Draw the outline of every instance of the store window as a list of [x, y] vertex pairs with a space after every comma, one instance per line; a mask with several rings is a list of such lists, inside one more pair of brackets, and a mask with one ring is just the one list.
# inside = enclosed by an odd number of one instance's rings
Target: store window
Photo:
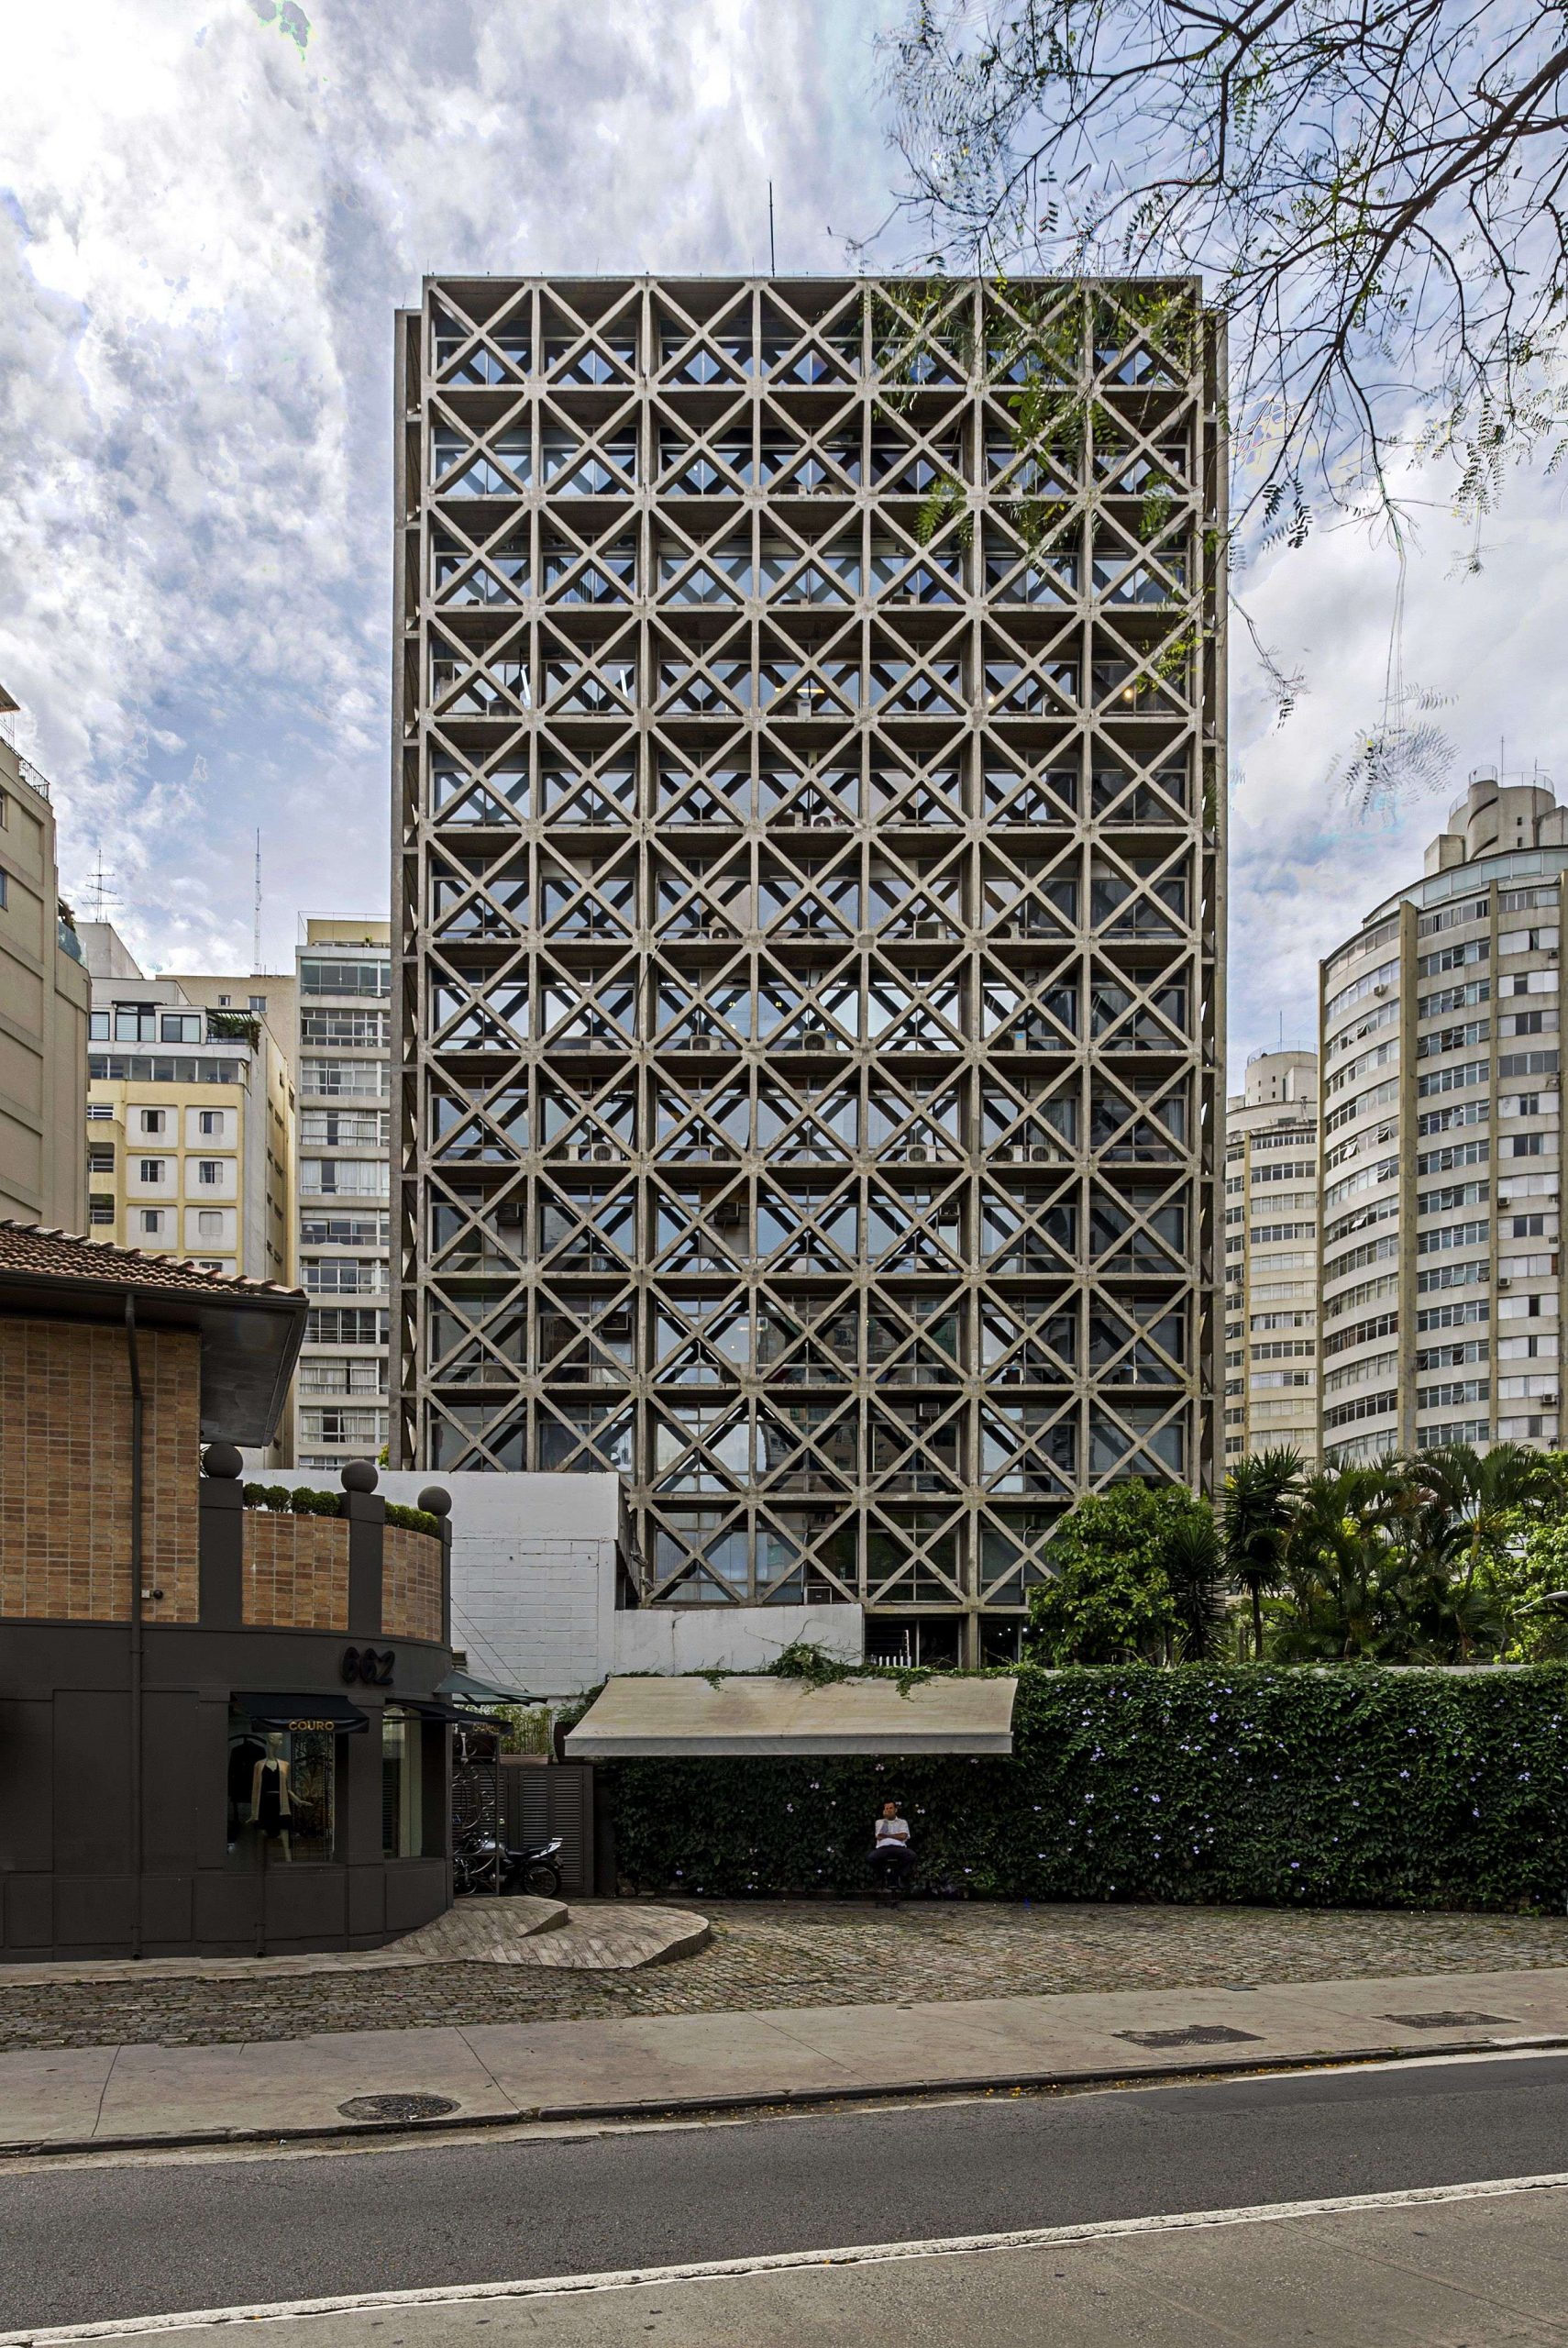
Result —
[[337, 1737], [332, 1728], [299, 1727], [277, 1730], [257, 1728], [245, 1715], [231, 1710], [227, 1770], [227, 1841], [231, 1855], [248, 1855], [266, 1865], [331, 1860], [335, 1847]]
[[423, 1852], [422, 1722], [418, 1714], [403, 1711], [389, 1706], [383, 1713], [381, 1737], [382, 1854], [388, 1858], [420, 1856]]

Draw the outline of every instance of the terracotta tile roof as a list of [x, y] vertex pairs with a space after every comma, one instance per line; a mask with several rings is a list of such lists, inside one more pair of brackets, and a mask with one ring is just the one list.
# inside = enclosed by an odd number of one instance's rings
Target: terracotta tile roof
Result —
[[273, 1283], [207, 1271], [190, 1261], [145, 1254], [52, 1229], [28, 1225], [0, 1217], [0, 1273], [98, 1281], [113, 1287], [225, 1296], [253, 1295], [304, 1300], [304, 1291]]

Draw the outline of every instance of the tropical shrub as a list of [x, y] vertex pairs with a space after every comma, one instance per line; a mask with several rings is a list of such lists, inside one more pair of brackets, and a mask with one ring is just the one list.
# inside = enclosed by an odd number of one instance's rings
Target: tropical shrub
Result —
[[1010, 1899], [1562, 1910], [1568, 1899], [1568, 1667], [1474, 1671], [1391, 1669], [1364, 1665], [1310, 1669], [1247, 1666], [1019, 1670], [1011, 1758], [623, 1761], [600, 1766], [597, 1778], [613, 1821], [620, 1873], [643, 1890], [713, 1897], [865, 1890], [874, 1814], [889, 1794], [900, 1798], [911, 1826], [918, 1884], [930, 1890]]

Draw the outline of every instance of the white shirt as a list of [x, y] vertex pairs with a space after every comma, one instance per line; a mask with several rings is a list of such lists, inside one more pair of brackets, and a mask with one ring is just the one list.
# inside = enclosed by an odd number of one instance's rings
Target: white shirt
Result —
[[911, 1838], [911, 1832], [907, 1822], [900, 1816], [890, 1818], [879, 1815], [876, 1821], [876, 1845], [879, 1848], [888, 1844], [895, 1844], [907, 1847]]

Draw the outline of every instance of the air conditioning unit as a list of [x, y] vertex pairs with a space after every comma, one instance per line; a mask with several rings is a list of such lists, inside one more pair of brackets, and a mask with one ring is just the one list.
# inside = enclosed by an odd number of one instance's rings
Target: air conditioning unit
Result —
[[1389, 991], [1388, 984], [1385, 982], [1375, 986], [1373, 991], [1375, 996], [1379, 998], [1386, 996]]
[[1511, 1288], [1511, 1281], [1509, 1278], [1501, 1276], [1497, 1279], [1496, 1285], [1499, 1290], [1506, 1290]]
[[588, 1154], [593, 1162], [603, 1163], [613, 1162], [616, 1154], [611, 1146], [604, 1144], [591, 1145]]
[[1027, 1157], [1035, 1162], [1055, 1162], [1056, 1154], [1055, 1148], [1048, 1145], [1033, 1145], [1029, 1146], [1026, 1153]]
[[946, 925], [941, 920], [917, 920], [912, 925], [912, 934], [916, 938], [939, 940], [946, 935]]
[[906, 1149], [903, 1155], [905, 1163], [927, 1163], [930, 1153], [924, 1146], [911, 1146]]

